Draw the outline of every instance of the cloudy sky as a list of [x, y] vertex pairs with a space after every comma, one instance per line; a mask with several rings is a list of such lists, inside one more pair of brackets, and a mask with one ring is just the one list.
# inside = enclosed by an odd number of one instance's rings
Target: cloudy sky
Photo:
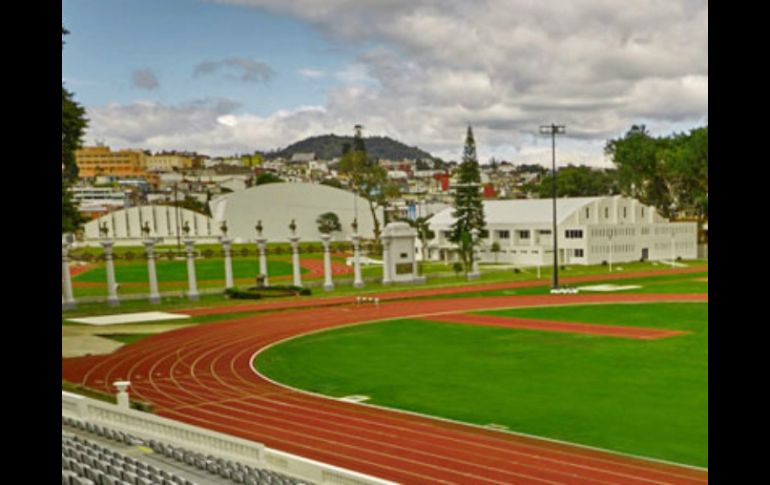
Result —
[[706, 0], [84, 0], [63, 0], [63, 25], [70, 31], [63, 51], [62, 80], [88, 112], [87, 145], [100, 140], [115, 148], [177, 149], [222, 155], [280, 148], [311, 135], [352, 133], [353, 124], [363, 124], [367, 135], [389, 136], [448, 160], [461, 158], [466, 126], [473, 125], [481, 163], [492, 157], [519, 163], [550, 163], [550, 138], [537, 134], [540, 124], [565, 124], [568, 132], [557, 140], [558, 163], [608, 164], [601, 153], [606, 139], [621, 136], [633, 124], [644, 124], [656, 135], [702, 126], [708, 122], [708, 8]]

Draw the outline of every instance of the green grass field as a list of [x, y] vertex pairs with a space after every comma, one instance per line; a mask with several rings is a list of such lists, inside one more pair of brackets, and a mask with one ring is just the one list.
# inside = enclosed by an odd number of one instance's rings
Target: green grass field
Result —
[[708, 467], [708, 303], [658, 303], [652, 304], [594, 305], [513, 310], [494, 313], [548, 319], [686, 330], [691, 334], [653, 341], [405, 320], [351, 326], [302, 337], [272, 347], [258, 356], [256, 364], [260, 372], [288, 385], [337, 397], [356, 394], [372, 396], [368, 402], [482, 425], [493, 424], [507, 426], [510, 430], [704, 467]]
[[[120, 262], [115, 264], [116, 280], [122, 283], [147, 283], [149, 278], [146, 260], [132, 262]], [[159, 282], [187, 282], [187, 262], [182, 260], [174, 260], [170, 261], [161, 259], [156, 261], [156, 271]], [[216, 280], [224, 280], [224, 259], [204, 259], [196, 262], [196, 276], [199, 281]], [[259, 272], [258, 262], [252, 258], [233, 258], [233, 275], [234, 279], [245, 278], [254, 278]], [[72, 278], [74, 282], [106, 283], [106, 268], [101, 265]], [[292, 275], [292, 265], [290, 261], [268, 261], [268, 275], [273, 276]], [[306, 269], [302, 269], [303, 274], [308, 271]]]

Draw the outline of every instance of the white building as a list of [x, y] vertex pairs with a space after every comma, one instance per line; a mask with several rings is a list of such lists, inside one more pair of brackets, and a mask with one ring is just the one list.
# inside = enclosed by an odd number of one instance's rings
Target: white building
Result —
[[[347, 191], [319, 184], [287, 182], [264, 184], [214, 198], [209, 204], [214, 220], [227, 222], [228, 234], [237, 241], [247, 242], [256, 238], [255, 226], [260, 219], [264, 228], [263, 235], [271, 242], [285, 242], [289, 234], [289, 224], [294, 219], [297, 226], [297, 235], [304, 241], [320, 241], [317, 219], [322, 213], [333, 212], [338, 216], [343, 230], [331, 233], [334, 241], [350, 240], [352, 220], [357, 217], [359, 234], [364, 238], [369, 239], [373, 237], [373, 220], [367, 200]], [[383, 220], [381, 210], [378, 214], [379, 222]]]
[[[618, 196], [557, 199], [557, 217], [559, 262], [565, 264], [599, 264], [605, 261], [620, 262], [646, 260], [669, 260], [673, 258], [693, 259], [697, 257], [697, 224], [690, 222], [670, 222], [659, 215], [655, 208], [641, 204], [638, 200]], [[523, 266], [553, 264], [552, 217], [552, 199], [526, 199], [483, 201], [486, 226], [488, 237], [482, 239], [479, 252], [480, 261], [518, 264]], [[437, 236], [428, 243], [428, 260], [457, 260], [456, 246], [448, 240], [454, 220], [451, 214], [455, 209], [447, 208], [430, 219], [430, 228]], [[490, 249], [496, 241], [501, 250], [495, 254]]]
[[108, 237], [114, 240], [116, 245], [141, 245], [144, 237], [141, 231], [145, 223], [149, 224], [151, 238], [160, 238], [163, 244], [177, 243], [177, 235], [184, 240], [186, 236], [183, 229], [186, 223], [189, 228], [188, 236], [198, 242], [205, 243], [216, 243], [221, 233], [219, 224], [206, 215], [185, 209], [164, 205], [149, 205], [121, 210], [112, 212], [89, 222], [84, 225], [84, 244], [91, 246], [97, 246], [102, 238], [98, 228], [106, 223], [108, 230]]

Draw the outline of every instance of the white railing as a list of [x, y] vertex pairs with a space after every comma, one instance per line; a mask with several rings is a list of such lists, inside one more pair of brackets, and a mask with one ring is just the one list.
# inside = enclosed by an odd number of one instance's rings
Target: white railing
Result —
[[321, 484], [368, 485], [390, 485], [395, 483], [269, 448], [262, 444], [151, 414], [92, 399], [76, 394], [62, 391], [62, 415], [80, 420], [98, 424], [146, 439], [152, 439], [196, 452], [213, 455], [254, 467], [268, 469], [303, 480]]

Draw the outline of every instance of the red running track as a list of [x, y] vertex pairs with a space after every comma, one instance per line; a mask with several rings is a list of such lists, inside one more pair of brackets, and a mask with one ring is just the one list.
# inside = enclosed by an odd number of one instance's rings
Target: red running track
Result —
[[425, 319], [432, 321], [451, 323], [502, 327], [509, 328], [568, 333], [573, 333], [626, 338], [652, 340], [685, 334], [689, 332], [673, 330], [623, 326], [566, 322], [486, 315], [468, 314], [459, 313], [434, 316]]
[[250, 365], [255, 352], [283, 339], [322, 329], [363, 322], [400, 317], [426, 317], [430, 315], [497, 308], [552, 304], [664, 301], [707, 301], [707, 295], [670, 295], [617, 294], [611, 295], [560, 295], [476, 298], [401, 302], [370, 305], [308, 309], [246, 317], [222, 323], [196, 326], [154, 336], [124, 347], [113, 354], [62, 360], [63, 378], [106, 391], [114, 380], [129, 379], [135, 397], [152, 402], [160, 415], [263, 443], [270, 447], [402, 483], [633, 484], [707, 484], [708, 471], [619, 455], [577, 446], [320, 397], [282, 387], [256, 374]]

